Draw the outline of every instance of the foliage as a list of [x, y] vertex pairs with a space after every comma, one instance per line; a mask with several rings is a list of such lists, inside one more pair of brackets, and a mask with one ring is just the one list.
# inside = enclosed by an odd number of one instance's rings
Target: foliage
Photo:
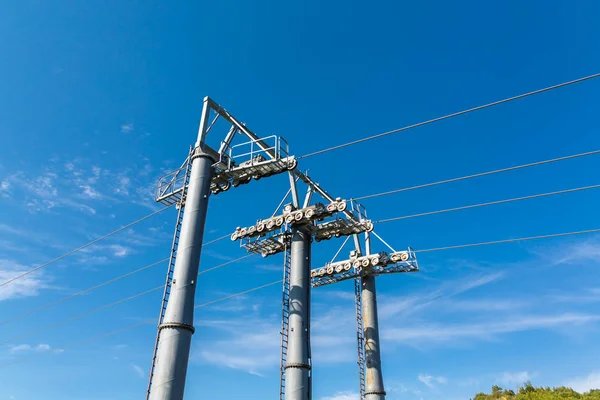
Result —
[[570, 388], [564, 387], [557, 387], [553, 388], [547, 387], [543, 387], [535, 388], [530, 382], [526, 382], [523, 386], [519, 387], [516, 393], [512, 390], [504, 389], [498, 386], [494, 385], [490, 394], [479, 393], [471, 400], [571, 400], [575, 399], [590, 400], [600, 400], [600, 390], [597, 389], [581, 394]]

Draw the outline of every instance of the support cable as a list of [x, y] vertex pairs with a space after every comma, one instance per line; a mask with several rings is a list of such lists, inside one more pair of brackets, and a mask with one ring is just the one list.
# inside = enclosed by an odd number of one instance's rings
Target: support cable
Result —
[[203, 244], [202, 247], [212, 244], [230, 237], [230, 234], [228, 234], [223, 236], [222, 236], [218, 238], [211, 240]]
[[[88, 293], [94, 290], [113, 283], [125, 278], [141, 272], [169, 260], [169, 258], [165, 258], [138, 269], [119, 276], [99, 284], [80, 291], [73, 294], [28, 311], [0, 322], [0, 327], [14, 321], [33, 314], [61, 303], [77, 296]], [[199, 274], [214, 270], [242, 259], [244, 258], [240, 258], [200, 272]], [[229, 235], [224, 236], [204, 243], [202, 247], [215, 243], [229, 237]]]
[[458, 245], [449, 246], [425, 249], [421, 250], [415, 250], [416, 253], [421, 253], [463, 248], [476, 247], [488, 245], [517, 242], [522, 241], [526, 241], [549, 238], [562, 237], [574, 235], [577, 235], [600, 232], [600, 229], [589, 229], [591, 230], [586, 230], [569, 232], [552, 234], [534, 236], [500, 240]]
[[[534, 236], [517, 238], [468, 244], [458, 245], [417, 250], [416, 253], [421, 253], [439, 251], [462, 248], [472, 247], [515, 242], [568, 236], [600, 232], [600, 228], [594, 229], [561, 233]], [[144, 325], [153, 323], [156, 320], [153, 318], [121, 329], [80, 341], [60, 349], [38, 354], [29, 358], [34, 358], [43, 355], [54, 353], [61, 352], [68, 348], [119, 333]], [[260, 286], [215, 300], [195, 306], [195, 308], [200, 308], [241, 295], [267, 287], [281, 283], [282, 279], [274, 282]], [[25, 361], [28, 359], [22, 359], [17, 361], [2, 365], [0, 368]]]
[[394, 190], [380, 193], [353, 198], [353, 200], [361, 200], [373, 198], [418, 189], [435, 186], [443, 184], [466, 180], [479, 177], [491, 175], [537, 166], [586, 156], [600, 154], [600, 150], [591, 151], [540, 161], [505, 168], [479, 173], [428, 183]]
[[65, 323], [74, 321], [95, 313], [129, 301], [143, 296], [163, 288], [164, 284], [159, 286], [134, 295], [103, 306], [99, 307], [76, 316], [67, 318], [62, 320], [55, 323], [50, 324], [37, 329], [11, 338], [0, 342], [0, 346], [10, 343], [15, 341], [35, 334], [40, 332], [54, 328], [61, 325]]
[[320, 150], [298, 157], [296, 159], [306, 158], [332, 151], [379, 138], [393, 134], [437, 122], [495, 106], [531, 96], [592, 79], [600, 77], [600, 73], [590, 75], [555, 85], [496, 101], [475, 107], [428, 120], [378, 134]]
[[116, 234], [130, 227], [162, 212], [166, 210], [172, 206], [172, 205], [163, 208], [147, 215], [117, 229], [109, 233], [83, 245], [62, 255], [39, 266], [27, 271], [8, 280], [0, 284], [0, 288], [15, 281], [41, 269], [62, 259], [67, 257], [88, 247], [98, 242]]
[[[31, 359], [50, 354], [60, 353], [67, 349], [107, 337], [123, 332], [142, 326], [155, 323], [155, 317], [132, 325], [86, 339], [72, 343], [62, 348], [41, 353], [5, 364], [1, 365], [0, 369], [11, 365], [20, 363]], [[240, 292], [201, 304], [194, 307], [195, 309], [204, 307], [236, 297], [271, 286], [281, 283], [282, 279], [277, 281]]]
[[75, 297], [92, 291], [99, 288], [116, 282], [122, 279], [127, 277], [138, 273], [148, 269], [161, 263], [165, 262], [169, 260], [169, 258], [166, 258], [125, 274], [91, 287], [80, 291], [68, 296], [58, 300], [51, 302], [39, 307], [23, 313], [0, 322], [0, 326], [4, 325], [29, 315], [31, 315], [45, 309], [56, 305]]
[[205, 270], [201, 270], [198, 274], [199, 275], [203, 274], [222, 267], [245, 259], [254, 255], [255, 254], [249, 254], [244, 256], [243, 256], [233, 260], [225, 262], [225, 263], [209, 268]]
[[195, 306], [194, 309], [196, 309], [210, 305], [242, 295], [255, 291], [281, 283], [282, 281], [283, 280], [278, 280], [273, 282], [256, 287], [224, 297], [216, 300], [211, 301]]
[[482, 207], [526, 200], [544, 197], [593, 189], [600, 188], [600, 184], [594, 185], [569, 189], [538, 194], [520, 197], [505, 199], [494, 201], [463, 206], [433, 211], [414, 214], [378, 220], [373, 223], [383, 223], [407, 219], [438, 214], [451, 212]]
[[[43, 331], [54, 328], [65, 323], [74, 321], [95, 313], [129, 301], [153, 292], [158, 290], [164, 288], [164, 284], [156, 287], [131, 296], [99, 307], [76, 316], [67, 318], [62, 320], [25, 333], [0, 342], [0, 346]], [[199, 276], [205, 273], [225, 266], [244, 259], [248, 257], [248, 255], [241, 257], [216, 266], [198, 273]]]

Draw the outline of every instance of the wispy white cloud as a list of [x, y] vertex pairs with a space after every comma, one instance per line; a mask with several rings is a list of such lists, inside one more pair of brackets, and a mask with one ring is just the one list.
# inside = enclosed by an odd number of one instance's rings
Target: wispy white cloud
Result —
[[128, 134], [134, 131], [134, 124], [130, 123], [125, 124], [121, 125], [120, 129], [121, 133], [126, 134]]
[[419, 374], [418, 376], [418, 380], [427, 386], [431, 388], [435, 387], [437, 383], [438, 384], [447, 384], [449, 380], [445, 377], [441, 376], [434, 376], [426, 374]]
[[561, 294], [555, 294], [547, 296], [547, 299], [550, 301], [560, 303], [571, 303], [582, 304], [600, 302], [600, 288], [579, 288], [576, 292], [572, 292]]
[[135, 230], [131, 228], [127, 230], [123, 236], [121, 237], [121, 241], [131, 246], [135, 246], [152, 247], [156, 246], [164, 241], [169, 242], [172, 238], [172, 233], [163, 231], [161, 228], [152, 227], [148, 228], [149, 234], [141, 232], [140, 230]]
[[201, 352], [202, 358], [207, 362], [216, 365], [245, 371], [252, 375], [263, 376], [261, 372], [266, 366], [276, 363], [277, 358], [265, 353], [251, 356], [243, 355], [238, 355], [232, 352], [226, 353], [222, 351], [215, 351], [205, 350]]
[[117, 244], [112, 244], [114, 245], [109, 245], [110, 250], [111, 250], [113, 255], [117, 257], [124, 257], [131, 254], [132, 253], [132, 249], [128, 247]]
[[533, 301], [522, 299], [517, 300], [513, 299], [485, 299], [467, 300], [447, 299], [435, 304], [437, 309], [443, 309], [451, 311], [455, 313], [459, 312], [470, 312], [481, 311], [485, 312], [500, 311], [512, 311], [525, 308], [532, 305]]
[[315, 363], [324, 364], [355, 361], [356, 341], [356, 323], [353, 304], [349, 302], [346, 307], [334, 306], [320, 307], [316, 303], [312, 312], [314, 316], [311, 322], [312, 331], [311, 334], [311, 340], [313, 348], [313, 359]]
[[468, 378], [466, 379], [460, 380], [456, 382], [456, 385], [460, 387], [477, 387], [480, 385], [480, 381], [478, 379], [472, 378]]
[[6, 179], [0, 181], [0, 197], [9, 197], [11, 193], [11, 186], [10, 182]]
[[91, 183], [96, 183], [99, 178], [100, 178], [102, 171], [102, 170], [100, 167], [96, 166], [92, 166], [91, 171], [92, 169], [92, 176], [88, 178], [88, 182]]
[[234, 258], [229, 255], [225, 254], [208, 249], [206, 249], [202, 251], [203, 256], [208, 256], [215, 259], [225, 261], [229, 261], [233, 259]]
[[0, 223], [0, 232], [9, 233], [7, 234], [21, 236], [26, 236], [27, 234], [26, 232], [13, 226], [5, 224]]
[[133, 363], [131, 363], [131, 366], [133, 370], [139, 377], [140, 378], [145, 378], [145, 373], [142, 367]]
[[118, 195], [128, 196], [129, 194], [129, 190], [131, 183], [131, 178], [129, 177], [124, 173], [119, 173], [115, 180], [114, 194], [120, 194]]
[[86, 213], [95, 214], [100, 200], [104, 202], [129, 202], [150, 208], [155, 207], [152, 200], [157, 178], [148, 174], [153, 170], [149, 163], [145, 161], [148, 165], [141, 169], [134, 160], [126, 167], [113, 171], [91, 163], [82, 157], [63, 162], [57, 159], [53, 162], [47, 163], [41, 173], [18, 171], [13, 173], [0, 181], [0, 197], [6, 197], [10, 194], [19, 204], [24, 204], [31, 213], [45, 212], [55, 213], [61, 208], [75, 209]]
[[261, 320], [243, 321], [236, 320], [206, 320], [198, 324], [212, 327], [221, 331], [220, 335], [221, 339], [212, 342], [210, 346], [205, 345], [195, 358], [201, 361], [216, 365], [245, 371], [251, 374], [260, 375], [263, 371], [277, 367], [279, 360], [279, 329], [277, 325]]
[[87, 198], [94, 199], [99, 199], [103, 197], [98, 191], [89, 185], [85, 184], [84, 185], [80, 185], [80, 187], [82, 191], [82, 196]]
[[282, 272], [283, 270], [281, 265], [279, 264], [255, 264], [254, 267], [255, 268], [260, 270], [267, 271]]
[[390, 318], [397, 315], [404, 315], [411, 314], [430, 306], [442, 299], [448, 299], [496, 281], [505, 275], [501, 272], [494, 273], [481, 275], [482, 274], [474, 275], [452, 281], [446, 282], [436, 288], [409, 296], [392, 298], [384, 296], [380, 296], [382, 301], [379, 307], [379, 314], [381, 318]]
[[582, 326], [600, 320], [600, 315], [580, 314], [560, 314], [553, 315], [510, 316], [502, 320], [495, 319], [484, 322], [468, 322], [461, 324], [425, 324], [415, 327], [389, 328], [382, 332], [382, 337], [388, 341], [405, 342], [410, 341], [419, 343], [420, 342], [438, 343], [469, 338], [470, 339], [489, 340], [501, 334], [544, 329], [556, 329], [568, 324]]
[[[41, 272], [37, 272], [25, 276], [6, 285], [0, 289], [0, 301], [17, 298], [26, 297], [38, 296], [42, 290], [52, 288], [49, 284], [49, 278]], [[4, 282], [14, 278], [29, 270], [30, 268], [10, 260], [0, 259], [0, 282]]]
[[328, 290], [324, 289], [320, 294], [322, 296], [326, 297], [330, 299], [339, 299], [345, 301], [352, 301], [356, 298], [354, 293], [349, 291], [333, 290]]
[[80, 264], [94, 265], [103, 264], [107, 263], [109, 260], [109, 258], [105, 256], [96, 256], [80, 255], [77, 260], [77, 263]]
[[9, 353], [14, 354], [19, 354], [35, 352], [46, 352], [52, 350], [51, 346], [47, 344], [39, 344], [35, 345], [23, 344], [18, 345], [14, 345], [9, 348]]
[[338, 392], [331, 396], [323, 397], [322, 396], [321, 400], [360, 400], [360, 395], [357, 393], [350, 391], [346, 391], [342, 392]]
[[551, 247], [539, 247], [531, 251], [547, 266], [568, 265], [575, 265], [584, 262], [600, 262], [600, 236], [594, 236], [580, 240], [567, 241]]
[[588, 392], [593, 389], [600, 389], [600, 371], [594, 371], [583, 377], [578, 377], [571, 379], [565, 383], [565, 386], [570, 387], [576, 391], [580, 393]]
[[[80, 210], [94, 215], [97, 211], [92, 207], [76, 199], [76, 195], [69, 195], [68, 190], [71, 186], [71, 182], [63, 177], [59, 177], [56, 172], [46, 171], [40, 175], [31, 177], [27, 175], [24, 172], [20, 171], [11, 176], [9, 182], [15, 187], [19, 187], [22, 197], [21, 202], [26, 205], [28, 211], [32, 213], [43, 212], [51, 212], [58, 208], [63, 207]], [[63, 185], [62, 189], [58, 190], [61, 183]], [[76, 187], [80, 187], [77, 183]]]
[[501, 376], [496, 379], [497, 383], [508, 386], [511, 385], [519, 385], [531, 380], [533, 376], [532, 374], [526, 371], [519, 372], [503, 372]]

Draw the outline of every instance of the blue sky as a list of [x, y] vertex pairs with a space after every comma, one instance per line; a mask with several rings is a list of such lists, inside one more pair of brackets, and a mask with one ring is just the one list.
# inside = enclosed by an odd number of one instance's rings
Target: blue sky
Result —
[[[0, 265], [0, 282], [157, 209], [151, 198], [157, 177], [180, 164], [195, 139], [203, 97], [209, 95], [262, 136], [277, 134], [288, 139], [293, 154], [298, 155], [600, 71], [598, 2], [508, 1], [493, 5], [476, 1], [400, 3], [396, 2], [214, 2], [210, 3], [143, 1], [23, 1], [6, 4], [0, 16]], [[570, 384], [581, 391], [600, 386], [598, 360], [600, 236], [583, 236], [422, 254], [419, 273], [378, 278], [384, 376], [389, 399], [466, 399], [494, 384], [512, 387], [528, 379], [539, 385]], [[334, 195], [348, 198], [600, 148], [597, 118], [599, 80], [595, 80], [301, 161], [301, 166]], [[155, 332], [153, 324], [55, 353], [48, 352], [158, 315], [160, 291], [86, 317], [0, 346], [0, 399], [128, 399], [143, 396]], [[266, 398], [277, 396], [280, 288], [276, 286], [198, 310], [186, 397]], [[376, 230], [397, 249], [411, 245], [416, 249], [559, 232], [598, 228], [600, 192], [591, 191], [383, 224]], [[172, 210], [0, 289], [0, 321], [168, 256], [175, 214]], [[599, 183], [597, 179], [598, 155], [580, 159], [364, 201], [373, 220]], [[313, 304], [314, 399], [322, 400], [355, 400], [357, 388], [351, 283], [315, 290]], [[206, 239], [217, 238], [272, 212], [286, 189], [286, 177], [274, 177], [212, 197]], [[0, 326], [0, 342], [156, 286], [164, 282], [165, 263], [24, 319]], [[201, 303], [279, 279], [281, 258], [251, 258], [203, 275], [196, 300]], [[246, 254], [234, 243], [222, 240], [203, 251], [201, 268], [207, 268]], [[315, 244], [313, 264], [317, 267], [332, 258], [337, 242]], [[42, 357], [11, 364], [27, 357], [46, 353]]]

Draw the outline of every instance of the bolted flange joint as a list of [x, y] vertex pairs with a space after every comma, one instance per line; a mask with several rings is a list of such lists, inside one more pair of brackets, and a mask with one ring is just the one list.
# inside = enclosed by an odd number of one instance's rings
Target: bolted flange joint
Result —
[[210, 159], [214, 162], [215, 162], [215, 156], [211, 154], [205, 150], [200, 146], [197, 146], [193, 151], [190, 158], [190, 162], [191, 162], [197, 158], [204, 157], [206, 157]]
[[168, 323], [163, 323], [158, 326], [159, 331], [166, 328], [178, 328], [185, 329], [189, 331], [193, 334], [195, 333], [195, 328], [191, 325], [183, 323], [171, 322], [166, 322]]
[[370, 395], [383, 395], [383, 396], [387, 395], [386, 391], [385, 390], [379, 391], [381, 390], [372, 390], [374, 391], [369, 391], [364, 393], [365, 396]]
[[285, 369], [292, 368], [306, 369], [311, 370], [311, 366], [309, 364], [301, 363], [288, 363], [285, 365]]

